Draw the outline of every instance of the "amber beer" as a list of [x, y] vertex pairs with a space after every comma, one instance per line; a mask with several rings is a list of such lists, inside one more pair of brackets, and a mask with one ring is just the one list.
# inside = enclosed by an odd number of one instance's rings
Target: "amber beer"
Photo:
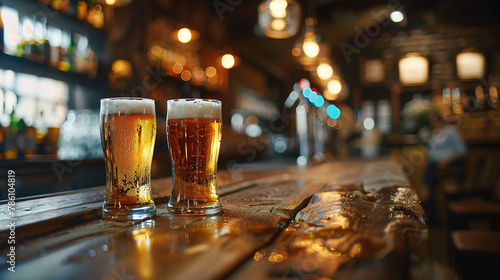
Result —
[[167, 207], [171, 212], [179, 214], [213, 214], [222, 210], [217, 190], [216, 179], [217, 166], [221, 137], [221, 102], [217, 100], [201, 99], [175, 99], [167, 101], [167, 138], [172, 164], [172, 191]]
[[155, 100], [138, 98], [108, 98], [101, 100], [100, 120], [101, 140], [104, 154], [106, 170], [106, 200], [103, 206], [103, 218], [113, 220], [141, 220], [146, 219], [156, 214], [156, 208], [151, 196], [151, 166], [156, 135]]

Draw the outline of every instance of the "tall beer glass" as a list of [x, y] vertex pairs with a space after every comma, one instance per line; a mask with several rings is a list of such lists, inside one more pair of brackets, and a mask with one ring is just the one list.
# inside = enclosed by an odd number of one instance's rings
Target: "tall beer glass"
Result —
[[216, 213], [222, 210], [217, 190], [216, 179], [217, 166], [221, 137], [222, 124], [221, 119], [221, 102], [217, 100], [205, 99], [176, 99], [167, 101], [167, 138], [172, 164], [172, 193], [167, 207], [172, 213], [190, 215], [203, 215]]
[[156, 128], [155, 105], [154, 100], [139, 98], [107, 98], [101, 100], [100, 115], [100, 124], [101, 140], [104, 154], [106, 169], [106, 200], [103, 206], [103, 218], [111, 220], [142, 220], [154, 216], [157, 210], [151, 195], [151, 166], [156, 136]]

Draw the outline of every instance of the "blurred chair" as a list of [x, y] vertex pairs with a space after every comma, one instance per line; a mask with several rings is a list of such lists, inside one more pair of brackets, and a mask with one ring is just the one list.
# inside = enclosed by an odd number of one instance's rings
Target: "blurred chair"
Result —
[[500, 156], [497, 150], [484, 151], [471, 155], [472, 161], [468, 163], [466, 178], [461, 192], [456, 192], [447, 205], [449, 239], [450, 245], [450, 260], [458, 274], [464, 279], [498, 279], [497, 265], [500, 260]]
[[487, 199], [491, 196], [498, 176], [500, 172], [500, 152], [492, 149], [473, 149], [469, 151], [466, 160], [466, 167], [448, 167], [438, 172], [438, 176], [442, 177], [453, 177], [455, 182], [442, 186], [446, 197], [446, 201], [460, 200], [466, 198], [477, 197]]
[[489, 229], [500, 229], [500, 153], [495, 150], [483, 150], [472, 152], [468, 159], [465, 180], [462, 188], [447, 196], [447, 212], [448, 230], [465, 229], [469, 229], [471, 221], [485, 221], [489, 223]]
[[498, 271], [497, 267], [500, 260], [500, 231], [470, 230], [459, 230], [451, 232], [452, 248], [451, 262], [456, 270], [463, 279], [498, 279]]

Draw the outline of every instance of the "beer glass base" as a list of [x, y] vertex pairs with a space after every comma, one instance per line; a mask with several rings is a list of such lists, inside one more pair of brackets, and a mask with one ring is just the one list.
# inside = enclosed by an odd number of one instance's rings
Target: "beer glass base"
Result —
[[103, 207], [103, 213], [102, 218], [106, 220], [119, 221], [140, 221], [148, 219], [156, 215], [156, 209], [155, 205], [146, 205], [137, 207], [122, 207], [122, 209], [112, 209], [105, 203]]
[[221, 206], [220, 204], [212, 206], [199, 208], [176, 206], [175, 206], [168, 204], [167, 207], [168, 211], [173, 214], [184, 215], [211, 215], [219, 213], [221, 210]]

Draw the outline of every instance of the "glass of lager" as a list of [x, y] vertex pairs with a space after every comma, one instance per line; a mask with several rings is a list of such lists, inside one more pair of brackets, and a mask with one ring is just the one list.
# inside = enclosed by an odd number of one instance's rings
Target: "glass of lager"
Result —
[[218, 213], [221, 209], [216, 182], [217, 165], [220, 145], [222, 124], [221, 119], [221, 101], [209, 99], [174, 99], [167, 101], [167, 140], [172, 163], [172, 191], [167, 207], [172, 213], [188, 215], [205, 215]]
[[151, 195], [151, 166], [156, 136], [156, 121], [154, 100], [140, 98], [126, 97], [124, 98], [111, 98], [101, 99], [100, 110], [100, 126], [101, 140], [104, 154], [106, 170], [106, 200], [103, 206], [103, 218], [110, 220], [143, 220], [156, 215], [156, 208]]

